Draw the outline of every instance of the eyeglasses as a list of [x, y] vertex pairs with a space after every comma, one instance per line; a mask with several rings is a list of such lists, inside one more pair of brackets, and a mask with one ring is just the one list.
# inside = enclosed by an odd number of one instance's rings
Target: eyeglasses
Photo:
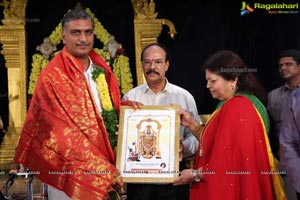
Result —
[[152, 66], [152, 64], [156, 67], [161, 67], [165, 61], [161, 59], [153, 59], [149, 60], [143, 60], [142, 63], [143, 67], [147, 68], [151, 66]]

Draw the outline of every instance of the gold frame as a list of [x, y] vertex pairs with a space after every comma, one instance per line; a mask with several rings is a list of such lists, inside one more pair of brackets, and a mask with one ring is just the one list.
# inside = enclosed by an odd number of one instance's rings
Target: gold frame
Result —
[[179, 173], [179, 156], [180, 134], [180, 117], [178, 113], [179, 107], [175, 106], [142, 106], [141, 109], [135, 110], [131, 107], [127, 106], [121, 106], [117, 151], [117, 161], [116, 165], [120, 172], [124, 182], [139, 183], [139, 182], [148, 183], [170, 183], [178, 177]]

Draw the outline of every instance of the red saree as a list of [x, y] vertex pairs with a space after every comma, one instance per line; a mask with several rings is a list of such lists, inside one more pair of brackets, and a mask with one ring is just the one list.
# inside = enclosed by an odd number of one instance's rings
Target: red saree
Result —
[[[270, 173], [276, 169], [271, 164], [274, 160], [269, 148], [269, 144], [266, 133], [266, 128], [263, 120], [253, 103], [247, 97], [240, 95], [236, 95], [214, 112], [200, 136], [199, 151], [196, 158], [195, 169], [203, 168], [205, 182], [194, 183], [191, 188], [190, 200], [216, 200], [220, 199], [225, 200], [264, 200], [285, 199], [285, 195], [281, 185], [276, 181], [280, 181], [278, 175], [274, 175]], [[202, 151], [200, 156], [200, 150]]]
[[[58, 55], [54, 57], [46, 67], [41, 72], [27, 115], [16, 152], [15, 157], [15, 162], [22, 163], [32, 171], [37, 172], [36, 176], [42, 181], [63, 191], [69, 196], [74, 199], [102, 199], [112, 187], [111, 186], [116, 181], [117, 173], [114, 166], [115, 162], [114, 156], [102, 118], [99, 113], [88, 86], [84, 74], [84, 69], [80, 61], [75, 58], [64, 48]], [[118, 113], [120, 106], [120, 95], [117, 82], [110, 68], [96, 53], [92, 51], [90, 57], [95, 65], [100, 66], [106, 70], [106, 77], [113, 103]]]

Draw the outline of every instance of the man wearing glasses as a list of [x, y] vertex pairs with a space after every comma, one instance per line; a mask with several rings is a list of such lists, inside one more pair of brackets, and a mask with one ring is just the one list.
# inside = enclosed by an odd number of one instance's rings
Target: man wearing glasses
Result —
[[[166, 48], [163, 44], [155, 43], [147, 46], [143, 49], [141, 56], [143, 71], [146, 81], [147, 82], [134, 88], [123, 96], [123, 102], [128, 101], [133, 102], [137, 105], [169, 105], [174, 104], [178, 105], [183, 109], [189, 112], [195, 120], [199, 121], [197, 108], [193, 96], [186, 90], [173, 84], [169, 83], [165, 75], [169, 67], [169, 56]], [[127, 184], [127, 200], [151, 200], [155, 199], [174, 200], [189, 200], [189, 185], [175, 186], [171, 184]], [[198, 145], [198, 141], [188, 129], [182, 126], [180, 128], [180, 135], [183, 147], [183, 159], [192, 156], [196, 153]], [[180, 170], [186, 168], [184, 161], [180, 162]]]

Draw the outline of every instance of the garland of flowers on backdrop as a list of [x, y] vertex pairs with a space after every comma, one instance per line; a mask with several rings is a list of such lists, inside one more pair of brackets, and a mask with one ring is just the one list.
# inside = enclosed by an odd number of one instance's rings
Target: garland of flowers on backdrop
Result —
[[[118, 121], [116, 110], [113, 106], [109, 92], [107, 83], [105, 77], [105, 71], [99, 67], [95, 67], [95, 69], [92, 73], [98, 89], [101, 101], [102, 109], [103, 107], [102, 115], [109, 137], [112, 147], [116, 147], [117, 143], [117, 138], [116, 133]], [[102, 49], [94, 48], [95, 52], [99, 54], [105, 61], [109, 66], [112, 66], [114, 74], [116, 77], [122, 94], [124, 94], [133, 88], [132, 79], [132, 75], [130, 71], [129, 63], [129, 59], [124, 53], [124, 49], [122, 48], [117, 49], [114, 57], [111, 56], [109, 51]], [[32, 67], [31, 72], [29, 78], [29, 82], [28, 95], [30, 100], [34, 92], [37, 80], [41, 70], [47, 65], [49, 61], [49, 57], [46, 56], [39, 53], [35, 53], [32, 57]], [[90, 10], [88, 7], [86, 11], [93, 19], [95, 24], [94, 33], [97, 39], [98, 39], [105, 45], [110, 41], [111, 36]], [[60, 22], [55, 29], [49, 37], [50, 42], [54, 49], [61, 41], [61, 35], [62, 27]]]

